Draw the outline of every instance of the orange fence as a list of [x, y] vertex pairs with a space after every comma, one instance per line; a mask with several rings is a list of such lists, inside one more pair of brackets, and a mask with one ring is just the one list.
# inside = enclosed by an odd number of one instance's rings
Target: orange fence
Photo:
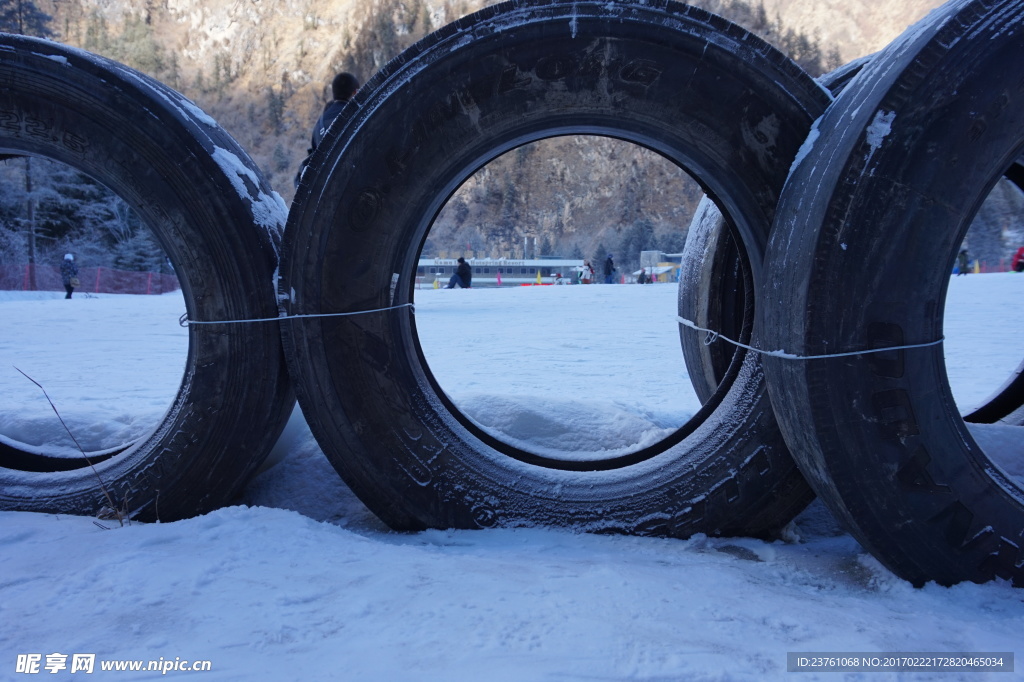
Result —
[[[176, 275], [147, 272], [132, 272], [100, 267], [80, 267], [78, 274], [80, 285], [77, 291], [95, 293], [138, 294], [160, 294], [181, 289]], [[59, 267], [33, 265], [0, 265], [0, 290], [15, 290], [64, 291]]]

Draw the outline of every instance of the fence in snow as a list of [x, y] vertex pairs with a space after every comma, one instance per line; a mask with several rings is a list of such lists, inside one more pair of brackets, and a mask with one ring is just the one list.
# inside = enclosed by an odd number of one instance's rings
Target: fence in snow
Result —
[[[181, 289], [178, 279], [175, 275], [149, 272], [133, 272], [101, 267], [80, 267], [78, 273], [80, 287], [75, 291], [95, 293], [134, 294], [161, 294]], [[65, 291], [59, 267], [24, 264], [26, 265], [0, 265], [0, 290], [39, 291]]]

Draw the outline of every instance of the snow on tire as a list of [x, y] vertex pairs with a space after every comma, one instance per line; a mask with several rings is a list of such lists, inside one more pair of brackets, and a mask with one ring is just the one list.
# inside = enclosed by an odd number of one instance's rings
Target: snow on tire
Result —
[[[852, 534], [892, 571], [915, 584], [1006, 579], [1024, 586], [1024, 485], [978, 446], [957, 410], [947, 381], [942, 345], [926, 345], [941, 339], [945, 295], [957, 250], [984, 197], [1024, 152], [1024, 88], [1015, 66], [1024, 62], [1024, 5], [1017, 1], [955, 0], [936, 10], [874, 58], [837, 98], [818, 126], [820, 134], [788, 180], [769, 247], [754, 336], [760, 346], [809, 357], [890, 348], [883, 352], [800, 360], [769, 356], [764, 363], [772, 401], [791, 450], [814, 489]], [[1016, 428], [1023, 424], [1019, 414], [1002, 420]], [[1020, 460], [1020, 438], [1015, 451], [1007, 454]]]
[[[252, 161], [216, 123], [177, 92], [122, 65], [79, 50], [32, 38], [0, 34], [0, 155], [49, 157], [90, 175], [120, 197], [144, 220], [176, 268], [190, 320], [213, 321], [275, 317], [277, 311], [273, 278], [286, 206], [268, 187]], [[170, 520], [202, 513], [230, 501], [273, 446], [294, 403], [276, 324], [191, 325], [185, 372], [173, 404], [153, 432], [126, 448], [97, 454], [94, 471], [83, 459], [53, 463], [54, 458], [6, 440], [0, 452], [0, 509], [93, 515], [107, 505], [108, 491], [117, 509], [135, 518]]]
[[285, 233], [280, 294], [285, 312], [297, 316], [388, 309], [354, 316], [294, 319], [282, 324], [286, 352], [304, 415], [323, 450], [353, 491], [392, 528], [405, 529], [553, 524], [591, 531], [688, 536], [696, 532], [767, 534], [789, 521], [810, 500], [810, 492], [783, 445], [761, 380], [760, 359], [751, 354], [736, 363], [721, 389], [693, 420], [667, 439], [644, 450], [611, 460], [568, 462], [527, 453], [484, 433], [453, 405], [434, 380], [417, 340], [412, 302], [417, 258], [433, 218], [460, 183], [489, 161], [514, 147], [559, 134], [604, 134], [644, 145], [689, 171], [728, 212], [758, 263], [784, 179], [812, 121], [825, 109], [828, 94], [788, 59], [748, 32], [702, 10], [670, 2], [515, 2], [491, 7], [439, 30], [397, 58], [366, 86], [331, 128], [297, 194]]

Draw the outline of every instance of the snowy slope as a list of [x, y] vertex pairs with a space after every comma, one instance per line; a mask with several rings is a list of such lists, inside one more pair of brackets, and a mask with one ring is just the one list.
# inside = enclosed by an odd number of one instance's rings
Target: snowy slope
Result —
[[[17, 671], [18, 654], [95, 653], [96, 673], [39, 672], [49, 679], [146, 680], [194, 676], [186, 672], [100, 672], [101, 660], [209, 660], [212, 669], [194, 677], [215, 680], [756, 680], [788, 678], [785, 654], [792, 651], [1011, 652], [1019, 648], [1024, 620], [1024, 592], [1000, 583], [916, 589], [890, 575], [815, 505], [791, 527], [787, 541], [694, 538], [688, 541], [578, 535], [551, 529], [393, 533], [382, 527], [336, 476], [299, 417], [285, 433], [276, 463], [252, 480], [238, 506], [176, 523], [100, 528], [93, 519], [0, 512], [0, 679], [34, 679]], [[601, 436], [628, 448], [641, 423], [657, 430], [685, 418], [697, 403], [687, 392], [674, 321], [674, 285], [417, 292], [417, 319], [427, 356], [445, 391], [483, 423], [511, 405], [528, 408], [568, 434], [601, 427]], [[98, 448], [141, 424], [159, 421], [181, 376], [187, 337], [176, 321], [184, 309], [179, 297], [94, 297], [0, 293], [0, 433], [41, 434], [39, 442], [59, 442], [59, 426], [38, 390], [10, 368], [15, 364], [45, 385], [62, 413], [91, 434]], [[1011, 312], [1019, 303], [1024, 276], [986, 275], [953, 278], [947, 320], [948, 367], [959, 401], [966, 405], [981, 399], [1024, 357], [1024, 345]], [[1010, 680], [1013, 673], [870, 674], [806, 673], [798, 679]], [[532, 446], [572, 452], [565, 439], [541, 439]], [[524, 427], [512, 437], [537, 438]], [[571, 398], [586, 395], [583, 410]]]

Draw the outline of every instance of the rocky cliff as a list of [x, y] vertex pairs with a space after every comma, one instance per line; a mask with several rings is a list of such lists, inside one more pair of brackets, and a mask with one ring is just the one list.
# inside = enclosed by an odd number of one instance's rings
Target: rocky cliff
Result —
[[[135, 66], [177, 88], [211, 114], [247, 149], [285, 199], [291, 200], [293, 174], [307, 150], [310, 129], [326, 99], [326, 84], [337, 71], [350, 70], [365, 79], [421, 36], [486, 4], [486, 0], [38, 0], [38, 4], [53, 15], [56, 38]], [[469, 250], [512, 256], [528, 233], [560, 255], [594, 255], [602, 247], [615, 251], [645, 248], [677, 250], [700, 192], [691, 179], [652, 154], [632, 145], [579, 137], [536, 144], [512, 157], [495, 162], [460, 191], [443, 214], [426, 247], [434, 252]], [[833, 0], [702, 0], [697, 3], [739, 23], [782, 48], [814, 74], [878, 50], [937, 5], [940, 0], [904, 0], [900, 2]]]

